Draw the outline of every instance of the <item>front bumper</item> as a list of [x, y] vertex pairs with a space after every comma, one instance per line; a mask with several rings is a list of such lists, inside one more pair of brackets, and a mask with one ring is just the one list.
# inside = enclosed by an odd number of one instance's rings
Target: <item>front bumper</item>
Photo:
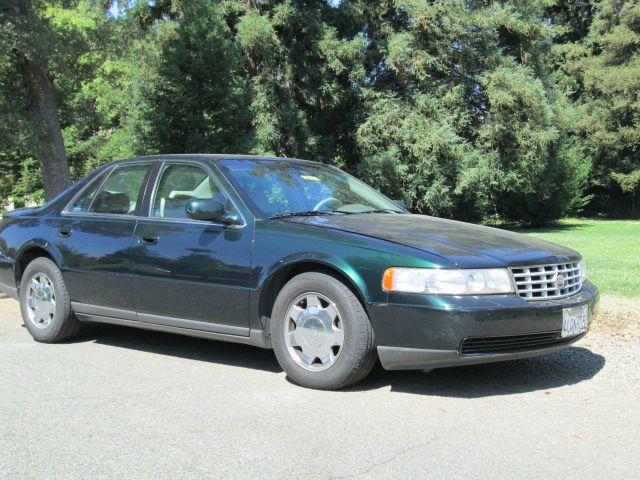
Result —
[[[597, 287], [586, 281], [580, 292], [567, 298], [549, 301], [528, 302], [515, 295], [465, 297], [451, 297], [420, 295], [394, 295], [387, 304], [369, 305], [370, 317], [378, 345], [378, 354], [384, 369], [429, 369], [461, 365], [484, 363], [536, 356], [564, 349], [584, 336], [583, 334], [567, 338], [560, 338], [559, 333], [562, 327], [562, 312], [565, 308], [583, 305], [588, 305], [589, 325], [594, 318], [599, 297]], [[505, 339], [531, 335], [553, 335], [556, 331], [558, 338], [544, 343], [522, 341], [523, 346], [504, 353], [476, 354], [461, 354], [462, 341], [469, 338], [480, 339], [491, 337]]]

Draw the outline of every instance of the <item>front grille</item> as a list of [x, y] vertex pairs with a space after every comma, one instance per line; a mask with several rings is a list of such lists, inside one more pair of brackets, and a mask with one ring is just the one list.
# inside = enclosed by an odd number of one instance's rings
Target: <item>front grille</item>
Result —
[[552, 332], [496, 337], [484, 337], [468, 338], [463, 341], [460, 347], [460, 352], [462, 355], [485, 354], [498, 354], [532, 350], [559, 345], [571, 342], [574, 338], [563, 338], [560, 331], [550, 331]]
[[[577, 293], [581, 288], [582, 284], [581, 279], [580, 262], [567, 263], [521, 267], [514, 267], [510, 269], [516, 285], [518, 294], [527, 300], [545, 300], [561, 298]], [[559, 282], [558, 279], [561, 275], [564, 279]]]

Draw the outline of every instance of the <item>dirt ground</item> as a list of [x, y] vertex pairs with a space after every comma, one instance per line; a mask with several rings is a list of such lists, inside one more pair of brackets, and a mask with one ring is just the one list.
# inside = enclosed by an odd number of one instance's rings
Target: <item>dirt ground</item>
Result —
[[636, 339], [640, 338], [640, 298], [630, 298], [608, 295], [601, 297], [601, 300], [598, 315], [592, 326], [592, 331], [600, 333], [620, 339]]

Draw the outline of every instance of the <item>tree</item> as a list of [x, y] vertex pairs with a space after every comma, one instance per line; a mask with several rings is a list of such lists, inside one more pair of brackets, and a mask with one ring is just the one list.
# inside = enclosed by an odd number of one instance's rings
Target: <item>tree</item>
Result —
[[604, 0], [598, 4], [598, 9], [585, 42], [585, 54], [573, 61], [572, 66], [581, 85], [583, 92], [579, 100], [580, 118], [575, 127], [582, 140], [585, 150], [593, 158], [593, 167], [590, 177], [590, 193], [595, 196], [591, 211], [614, 211], [620, 209], [620, 198], [615, 181], [640, 168], [640, 3], [634, 0]]
[[586, 38], [597, 10], [597, 0], [553, 0], [546, 3], [546, 7], [544, 11], [544, 19], [554, 25], [554, 43], [561, 44], [578, 43]]
[[[627, 177], [638, 169], [637, 91], [638, 2], [601, 1], [375, 0], [256, 0], [133, 0], [6, 0], [1, 8], [0, 43], [0, 196], [32, 194], [44, 183], [48, 197], [65, 182], [50, 172], [67, 172], [67, 158], [73, 180], [109, 160], [146, 154], [180, 152], [233, 152], [305, 157], [337, 165], [357, 173], [392, 197], [402, 197], [415, 211], [475, 220], [499, 219], [539, 224], [579, 210], [592, 197], [590, 208], [613, 208], [624, 199]], [[118, 15], [109, 14], [113, 1], [119, 5]], [[590, 195], [583, 195], [588, 176]]]
[[361, 174], [388, 193], [404, 191], [404, 200], [416, 210], [434, 214], [478, 219], [492, 215], [511, 220], [540, 223], [560, 217], [578, 202], [589, 164], [568, 135], [571, 107], [566, 98], [555, 88], [551, 72], [545, 65], [551, 42], [551, 32], [542, 19], [542, 5], [530, 2], [434, 1], [394, 1], [391, 11], [386, 1], [379, 2], [381, 25], [373, 29], [380, 36], [375, 39], [379, 59], [370, 75], [374, 77], [366, 103], [367, 115], [357, 132], [362, 155]]
[[234, 152], [247, 149], [250, 122], [244, 96], [245, 81], [239, 72], [243, 60], [238, 46], [227, 32], [220, 6], [207, 0], [196, 0], [183, 4], [179, 21], [160, 21], [156, 30], [149, 36], [160, 48], [157, 76], [146, 92], [146, 98], [150, 105], [146, 109], [149, 128], [146, 144], [151, 146], [152, 151], [165, 152], [193, 152], [197, 153], [216, 152]]
[[254, 138], [252, 152], [311, 158], [340, 165], [357, 164], [354, 137], [359, 101], [359, 84], [363, 81], [365, 73], [362, 63], [365, 46], [364, 37], [358, 32], [352, 37], [340, 36], [335, 24], [341, 13], [323, 0], [294, 1], [290, 0], [277, 0], [265, 2], [228, 1], [224, 3], [226, 21], [245, 58], [242, 74], [247, 80], [247, 95]]
[[[364, 51], [364, 38], [356, 33], [354, 38], [343, 38], [332, 24], [341, 14], [324, 1], [294, 2], [289, 1], [257, 2], [195, 0], [191, 2], [134, 3], [114, 22], [119, 33], [110, 37], [119, 48], [109, 49], [105, 61], [85, 84], [82, 93], [87, 99], [94, 98], [101, 128], [99, 136], [82, 133], [80, 143], [74, 144], [72, 157], [87, 157], [86, 166], [101, 163], [104, 155], [168, 152], [241, 152], [305, 157], [354, 167], [358, 160], [354, 138], [360, 97], [358, 83], [365, 76], [361, 64]], [[120, 44], [118, 38], [125, 38], [129, 42]]]
[[7, 0], [0, 11], [0, 20], [1, 30], [0, 43], [7, 52], [11, 52], [13, 59], [5, 58], [3, 74], [10, 74], [7, 70], [16, 72], [20, 77], [24, 91], [19, 92], [22, 102], [18, 107], [28, 120], [31, 150], [40, 163], [45, 196], [48, 200], [65, 189], [70, 183], [69, 164], [66, 156], [57, 108], [56, 92], [53, 83], [53, 74], [50, 63], [51, 48], [53, 37], [50, 24], [42, 14], [44, 4], [38, 1]]
[[623, 192], [631, 195], [632, 205], [631, 212], [635, 215], [635, 201], [636, 193], [640, 188], [640, 168], [628, 174], [626, 174], [615, 172], [612, 173], [613, 180], [617, 182]]

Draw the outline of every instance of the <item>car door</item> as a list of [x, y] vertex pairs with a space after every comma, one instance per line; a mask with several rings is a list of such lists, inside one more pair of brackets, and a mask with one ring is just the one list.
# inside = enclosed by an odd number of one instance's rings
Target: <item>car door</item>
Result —
[[150, 168], [150, 163], [120, 164], [99, 176], [75, 197], [54, 222], [50, 239], [62, 256], [64, 281], [74, 303], [133, 311], [133, 300], [131, 295], [130, 268], [130, 252], [141, 194], [144, 188]]
[[237, 335], [249, 335], [249, 284], [253, 227], [245, 223], [230, 225], [190, 219], [186, 214], [186, 203], [193, 198], [223, 200], [229, 211], [242, 218], [209, 167], [202, 163], [164, 162], [160, 169], [149, 199], [148, 216], [137, 223], [132, 251], [133, 292], [136, 309], [140, 321], [170, 326]]

